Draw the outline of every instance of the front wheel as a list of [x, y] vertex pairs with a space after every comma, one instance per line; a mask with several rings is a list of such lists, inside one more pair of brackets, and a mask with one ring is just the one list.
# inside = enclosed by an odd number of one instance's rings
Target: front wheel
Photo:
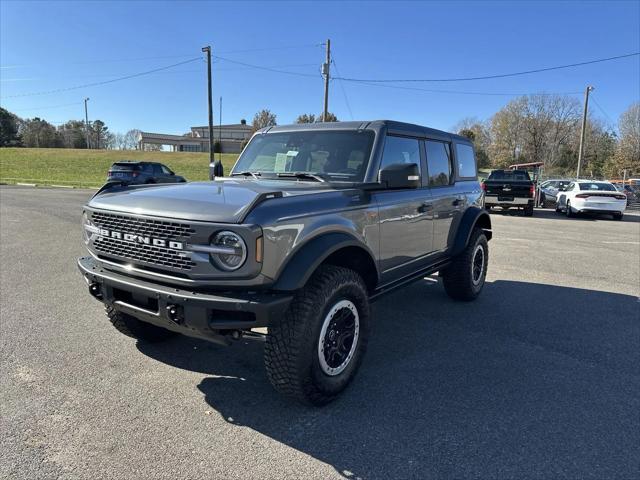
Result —
[[485, 234], [482, 229], [475, 229], [467, 246], [461, 254], [454, 258], [452, 262], [442, 273], [443, 284], [446, 292], [450, 297], [456, 300], [467, 301], [473, 301], [481, 292], [485, 282], [488, 264], [488, 242]]
[[338, 396], [348, 385], [355, 375], [364, 355], [368, 339], [370, 318], [368, 292], [360, 275], [350, 269], [329, 265], [321, 267], [295, 297], [283, 318], [276, 319], [270, 324], [264, 353], [267, 375], [274, 388], [283, 394], [300, 402], [317, 406], [327, 404]]

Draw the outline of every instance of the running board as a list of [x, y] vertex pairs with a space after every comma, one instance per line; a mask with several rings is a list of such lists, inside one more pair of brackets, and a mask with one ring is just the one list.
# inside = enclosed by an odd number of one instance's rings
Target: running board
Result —
[[383, 296], [396, 290], [397, 289], [419, 280], [440, 270], [441, 270], [450, 264], [450, 260], [443, 260], [409, 275], [377, 288], [375, 292], [369, 297], [370, 302], [374, 302]]

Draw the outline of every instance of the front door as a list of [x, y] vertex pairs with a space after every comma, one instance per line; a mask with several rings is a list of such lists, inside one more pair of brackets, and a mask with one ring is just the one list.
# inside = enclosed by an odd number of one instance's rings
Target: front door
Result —
[[[432, 251], [432, 209], [429, 189], [425, 188], [416, 189], [384, 190], [375, 192], [373, 196], [379, 207], [380, 237], [379, 265], [383, 282], [394, 280], [416, 269], [421, 260]], [[394, 163], [416, 163], [423, 173], [423, 158], [419, 140], [414, 138], [387, 136], [380, 168]]]

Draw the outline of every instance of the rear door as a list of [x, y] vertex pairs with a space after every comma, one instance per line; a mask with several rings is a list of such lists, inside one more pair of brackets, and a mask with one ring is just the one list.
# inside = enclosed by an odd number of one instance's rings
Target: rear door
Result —
[[451, 143], [445, 141], [426, 139], [425, 144], [426, 158], [428, 174], [425, 182], [430, 190], [433, 207], [433, 239], [432, 244], [434, 252], [442, 252], [448, 248], [450, 232], [454, 227], [466, 202], [466, 198], [463, 192], [456, 185]]
[[[382, 282], [399, 278], [416, 269], [424, 257], [432, 251], [432, 230], [430, 196], [428, 188], [383, 190], [371, 193], [379, 207], [380, 231], [380, 246], [379, 267], [382, 273]], [[424, 174], [424, 160], [419, 138], [388, 135], [386, 138], [380, 168], [396, 163], [415, 163], [419, 165], [421, 174]]]

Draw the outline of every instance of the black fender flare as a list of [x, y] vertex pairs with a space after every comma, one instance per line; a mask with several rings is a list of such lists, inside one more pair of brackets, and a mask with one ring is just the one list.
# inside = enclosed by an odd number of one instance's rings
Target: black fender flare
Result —
[[272, 287], [273, 290], [284, 291], [293, 291], [302, 288], [316, 269], [331, 255], [341, 249], [347, 247], [358, 247], [367, 253], [376, 268], [377, 273], [377, 264], [374, 257], [366, 246], [353, 236], [342, 232], [333, 232], [320, 235], [311, 239], [305, 244], [298, 248], [279, 273], [276, 281]]
[[466, 247], [473, 231], [478, 225], [483, 229], [488, 240], [492, 239], [491, 222], [490, 215], [484, 210], [475, 206], [470, 206], [465, 212], [459, 224], [451, 252], [452, 257], [453, 256], [460, 254]]

